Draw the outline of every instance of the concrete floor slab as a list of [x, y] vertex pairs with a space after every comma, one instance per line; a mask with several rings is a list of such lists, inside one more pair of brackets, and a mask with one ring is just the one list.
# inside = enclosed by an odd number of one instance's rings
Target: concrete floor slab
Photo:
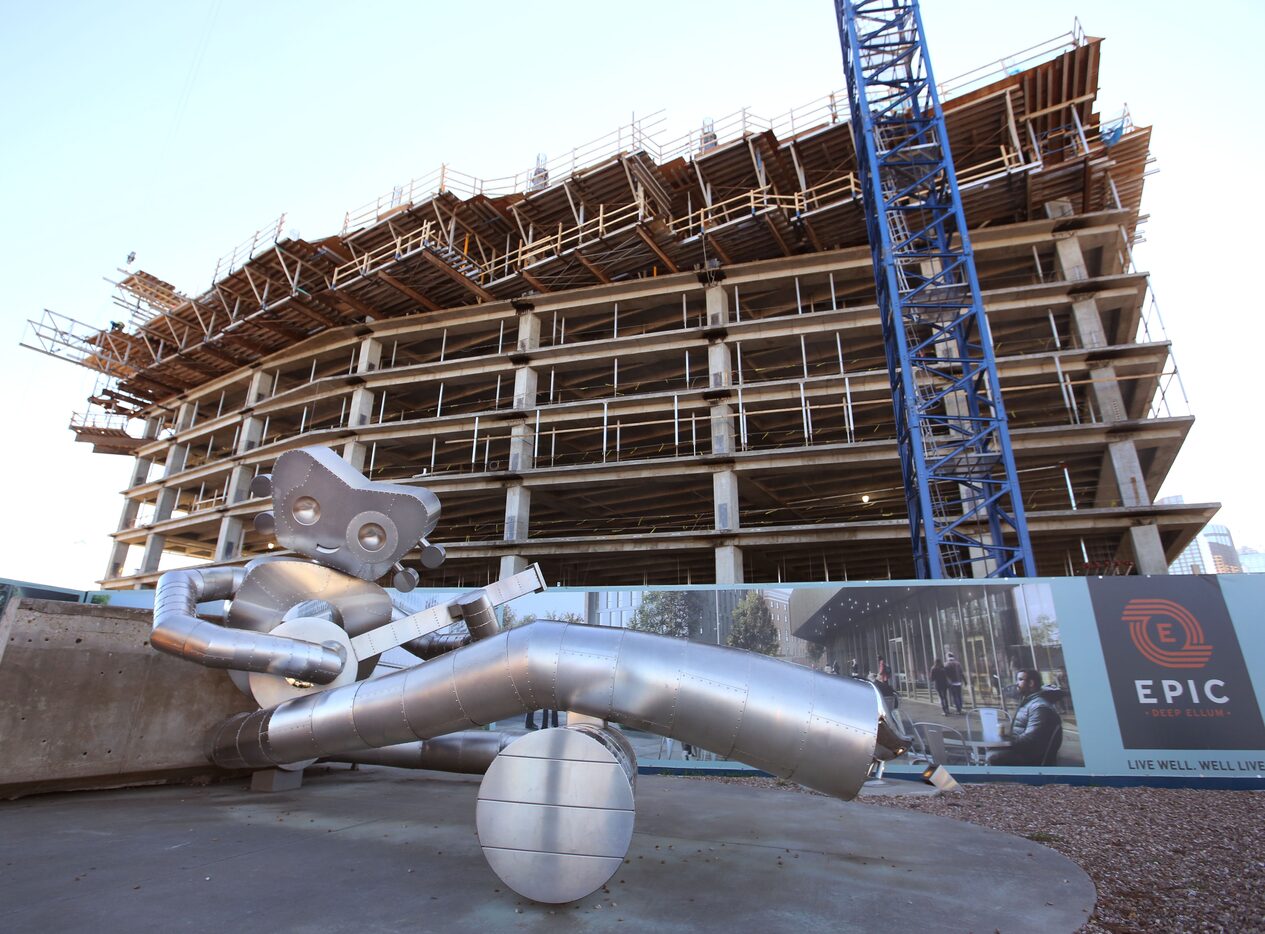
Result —
[[251, 794], [244, 782], [200, 788], [167, 787], [41, 796], [0, 804], [0, 929], [15, 931], [168, 932], [182, 930], [248, 932], [480, 931], [628, 930], [652, 926], [657, 932], [764, 930], [812, 932], [923, 928], [945, 931], [1074, 931], [1089, 915], [1095, 899], [1091, 880], [1071, 861], [1028, 840], [937, 817], [798, 793], [664, 776], [639, 777], [637, 827], [627, 861], [605, 889], [569, 906], [545, 906], [518, 897], [495, 877], [482, 858], [473, 824], [478, 778], [383, 769], [312, 769], [300, 790]]

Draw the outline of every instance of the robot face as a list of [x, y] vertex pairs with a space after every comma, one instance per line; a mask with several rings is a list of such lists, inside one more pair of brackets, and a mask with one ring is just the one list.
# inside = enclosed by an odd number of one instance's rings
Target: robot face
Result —
[[326, 447], [311, 447], [286, 452], [278, 458], [271, 477], [276, 540], [284, 547], [300, 552], [321, 564], [367, 580], [377, 580], [436, 526], [440, 513], [439, 499], [427, 489], [370, 481]]

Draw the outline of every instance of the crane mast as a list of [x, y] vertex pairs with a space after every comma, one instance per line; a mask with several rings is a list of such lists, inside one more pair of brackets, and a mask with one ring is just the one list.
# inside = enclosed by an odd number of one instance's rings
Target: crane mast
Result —
[[923, 578], [1028, 576], [1035, 571], [987, 319], [982, 301], [944, 119], [931, 68], [917, 1], [911, 0], [835, 0], [868, 233], [871, 247], [917, 576]]

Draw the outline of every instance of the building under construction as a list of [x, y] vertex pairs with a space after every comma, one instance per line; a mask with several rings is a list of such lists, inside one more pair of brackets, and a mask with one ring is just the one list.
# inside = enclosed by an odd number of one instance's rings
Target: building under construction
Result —
[[[537, 560], [550, 584], [608, 586], [906, 578], [914, 574], [886, 359], [844, 91], [765, 121], [744, 111], [668, 142], [652, 117], [512, 178], [480, 181], [446, 167], [347, 215], [340, 233], [317, 241], [282, 238], [280, 223], [220, 262], [210, 290], [192, 297], [141, 271], [119, 282], [120, 319], [103, 330], [49, 313], [33, 324], [27, 344], [97, 370], [103, 379], [73, 430], [100, 451], [136, 458], [103, 587], [151, 586], [166, 552], [222, 563], [243, 563], [273, 547], [251, 524], [268, 502], [250, 498], [250, 481], [290, 447], [329, 445], [373, 479], [431, 487], [445, 506], [436, 536], [449, 558], [423, 584], [474, 587]], [[1101, 41], [1075, 32], [940, 87], [989, 322], [1038, 574], [1162, 573], [1216, 511], [1216, 504], [1156, 504], [1153, 500], [1191, 425], [1147, 285], [1132, 261], [1151, 131], [1096, 108]]]

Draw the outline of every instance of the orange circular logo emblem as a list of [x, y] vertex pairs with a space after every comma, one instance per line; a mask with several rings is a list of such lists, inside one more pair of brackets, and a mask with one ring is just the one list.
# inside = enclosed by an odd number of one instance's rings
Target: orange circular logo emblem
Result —
[[1195, 669], [1204, 667], [1211, 657], [1213, 647], [1207, 643], [1200, 622], [1183, 606], [1168, 599], [1131, 599], [1122, 611], [1122, 621], [1128, 623], [1131, 642], [1145, 658], [1161, 667]]

